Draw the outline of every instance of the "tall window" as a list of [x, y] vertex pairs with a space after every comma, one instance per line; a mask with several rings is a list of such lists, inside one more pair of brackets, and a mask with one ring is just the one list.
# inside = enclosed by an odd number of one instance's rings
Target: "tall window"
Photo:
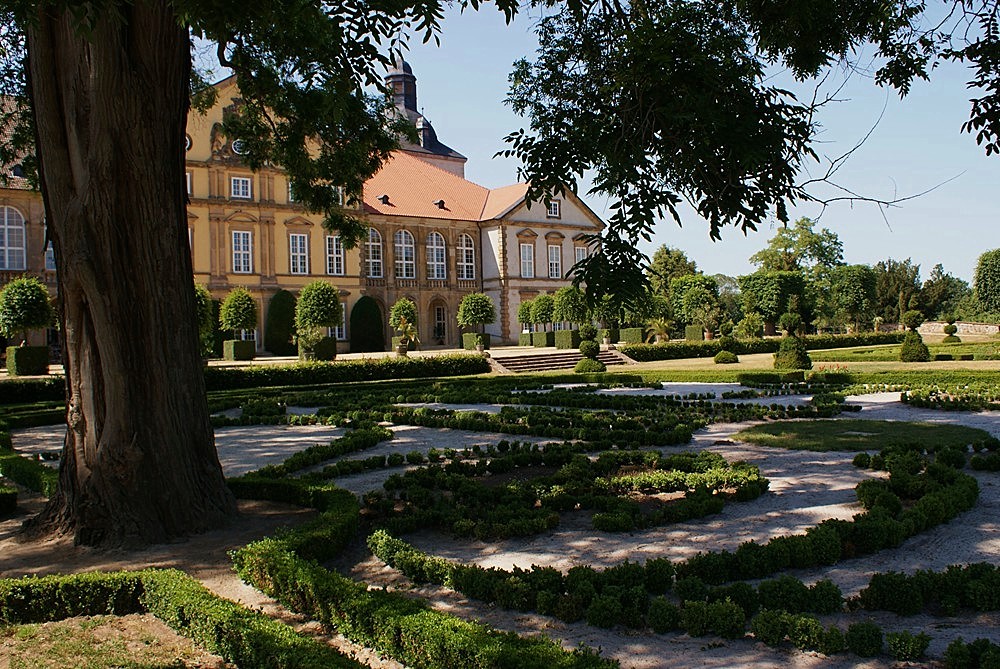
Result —
[[526, 278], [534, 278], [535, 274], [534, 263], [534, 244], [530, 243], [522, 243], [520, 246], [520, 251], [521, 277]]
[[231, 184], [230, 197], [233, 199], [246, 199], [248, 200], [252, 198], [252, 180], [248, 177], [239, 177], [233, 176], [231, 179]]
[[344, 275], [345, 271], [344, 260], [344, 250], [340, 235], [326, 237], [326, 273], [330, 275]]
[[327, 329], [327, 336], [332, 337], [339, 341], [347, 340], [347, 329], [346, 325], [347, 321], [347, 302], [341, 302], [341, 320], [339, 325]]
[[289, 244], [290, 274], [308, 274], [308, 236], [305, 234], [289, 234]]
[[576, 246], [575, 249], [575, 262], [580, 262], [588, 257], [587, 248], [582, 246]]
[[380, 233], [375, 228], [369, 228], [369, 238], [367, 243], [366, 264], [366, 276], [372, 278], [383, 278], [383, 257], [382, 238]]
[[232, 231], [232, 246], [233, 268], [233, 273], [252, 273], [252, 233], [248, 231]]
[[436, 232], [433, 232], [428, 235], [426, 244], [427, 262], [427, 278], [430, 280], [442, 280], [446, 279], [446, 250], [445, 241], [442, 235]]
[[434, 316], [433, 335], [436, 340], [445, 340], [447, 333], [447, 311], [445, 305], [434, 305]]
[[556, 279], [562, 278], [561, 245], [548, 245], [548, 274], [549, 278]]
[[17, 210], [11, 207], [1, 207], [0, 212], [0, 269], [7, 270], [25, 270], [25, 223], [22, 214]]
[[561, 206], [559, 200], [551, 200], [547, 206], [546, 214], [547, 218], [561, 218]]
[[256, 343], [258, 339], [257, 329], [236, 330], [234, 333], [235, 338], [244, 341], [252, 341]]
[[413, 279], [416, 277], [415, 270], [415, 246], [414, 239], [411, 233], [405, 230], [398, 230], [394, 236], [395, 272], [396, 279]]
[[475, 249], [472, 237], [466, 234], [459, 235], [457, 246], [457, 277], [461, 280], [471, 280], [475, 279]]

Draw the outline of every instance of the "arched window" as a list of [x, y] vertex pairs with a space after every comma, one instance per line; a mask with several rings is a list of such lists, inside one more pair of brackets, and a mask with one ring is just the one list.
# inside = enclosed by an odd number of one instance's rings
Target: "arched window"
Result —
[[383, 278], [383, 257], [382, 238], [380, 233], [375, 228], [369, 228], [369, 234], [368, 241], [366, 245], [366, 276], [370, 278]]
[[415, 245], [413, 235], [409, 232], [405, 230], [398, 230], [394, 236], [395, 274], [396, 279], [415, 279]]
[[426, 244], [427, 266], [427, 279], [432, 280], [446, 280], [446, 247], [444, 238], [439, 232], [433, 232], [428, 235]]
[[25, 270], [25, 223], [22, 214], [13, 207], [0, 207], [0, 269], [7, 270]]
[[472, 237], [466, 234], [459, 235], [457, 246], [457, 278], [461, 280], [472, 280], [476, 278], [475, 265], [475, 249]]

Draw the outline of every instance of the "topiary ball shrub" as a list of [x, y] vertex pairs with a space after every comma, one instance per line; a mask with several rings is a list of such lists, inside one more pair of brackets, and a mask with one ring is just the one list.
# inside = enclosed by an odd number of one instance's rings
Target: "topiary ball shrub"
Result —
[[600, 352], [600, 346], [595, 340], [588, 339], [581, 342], [579, 346], [580, 353], [586, 358], [596, 359]]
[[953, 323], [947, 323], [943, 328], [944, 334], [949, 335], [954, 335], [958, 332], [958, 327]]
[[926, 362], [930, 361], [930, 355], [928, 347], [923, 342], [921, 335], [914, 330], [910, 330], [905, 335], [900, 351], [900, 361], [905, 362]]
[[595, 373], [606, 372], [606, 365], [600, 361], [593, 358], [585, 357], [577, 363], [574, 369], [575, 373], [583, 374], [588, 373]]
[[950, 322], [944, 326], [943, 331], [946, 336], [942, 339], [942, 343], [949, 344], [961, 343], [962, 340], [956, 334], [959, 328], [952, 322]]
[[812, 369], [812, 362], [805, 345], [804, 341], [798, 337], [791, 335], [782, 338], [780, 343], [778, 352], [774, 354], [774, 369], [800, 370]]
[[597, 336], [597, 330], [595, 326], [589, 323], [585, 323], [579, 327], [579, 333], [581, 340], [595, 340]]
[[735, 352], [737, 351], [738, 342], [736, 338], [730, 335], [724, 335], [717, 339], [720, 350], [725, 350]]
[[733, 364], [739, 362], [738, 356], [730, 351], [726, 350], [721, 350], [714, 357], [715, 364]]
[[605, 595], [594, 597], [586, 612], [586, 619], [588, 624], [603, 628], [610, 628], [621, 622], [622, 612], [622, 607], [619, 598]]
[[849, 650], [860, 657], [875, 657], [881, 654], [883, 646], [883, 634], [881, 629], [876, 623], [866, 621], [852, 624], [848, 627], [845, 638]]

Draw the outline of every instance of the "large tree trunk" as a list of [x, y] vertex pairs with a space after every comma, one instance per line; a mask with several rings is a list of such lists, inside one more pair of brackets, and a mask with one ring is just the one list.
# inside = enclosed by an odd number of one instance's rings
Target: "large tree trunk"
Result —
[[184, 161], [190, 58], [188, 34], [166, 2], [141, 0], [102, 6], [90, 32], [70, 13], [44, 9], [28, 30], [29, 79], [37, 129], [37, 146], [49, 233], [56, 251], [68, 392], [67, 432], [60, 471], [60, 489], [40, 516], [29, 523], [28, 532], [71, 532], [78, 543], [107, 546], [156, 543], [219, 526], [235, 512], [235, 502], [224, 482], [208, 414], [198, 343], [184, 192]]

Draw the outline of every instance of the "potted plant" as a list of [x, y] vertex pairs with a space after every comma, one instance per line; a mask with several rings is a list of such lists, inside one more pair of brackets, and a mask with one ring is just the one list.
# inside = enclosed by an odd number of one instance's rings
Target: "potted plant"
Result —
[[[223, 329], [233, 331], [254, 329], [257, 325], [257, 305], [253, 298], [245, 288], [237, 287], [230, 292], [227, 296], [220, 309], [219, 321]], [[223, 342], [223, 357], [227, 360], [251, 360], [255, 357], [256, 345], [255, 341], [250, 341], [231, 339]]]
[[[401, 298], [394, 303], [390, 309], [389, 318], [389, 326], [399, 334], [393, 338], [393, 346], [398, 347], [402, 339], [400, 326], [405, 323], [416, 330], [417, 326], [417, 308], [414, 302], [407, 298]], [[407, 340], [408, 350], [414, 350], [418, 338], [414, 337]]]
[[21, 337], [20, 345], [7, 347], [7, 367], [9, 375], [14, 376], [48, 374], [49, 351], [47, 345], [37, 346], [27, 346], [28, 331], [44, 328], [52, 324], [54, 314], [46, 287], [36, 277], [23, 277], [9, 282], [0, 293], [0, 329], [7, 338]]
[[408, 321], [405, 316], [401, 316], [397, 323], [396, 328], [399, 333], [398, 341], [396, 345], [396, 350], [397, 356], [406, 357], [411, 346], [419, 343], [417, 328], [415, 324]]
[[485, 325], [494, 323], [496, 319], [496, 308], [491, 298], [483, 293], [470, 293], [463, 297], [458, 309], [457, 318], [458, 324], [463, 327], [478, 328], [479, 332], [463, 333], [463, 348], [470, 350], [475, 349], [481, 352], [490, 346], [490, 335], [485, 332]]
[[339, 297], [339, 290], [330, 283], [320, 280], [306, 285], [299, 294], [295, 308], [295, 319], [299, 356], [302, 360], [333, 360], [336, 356], [336, 341], [325, 335], [324, 329], [340, 326], [343, 315]]

